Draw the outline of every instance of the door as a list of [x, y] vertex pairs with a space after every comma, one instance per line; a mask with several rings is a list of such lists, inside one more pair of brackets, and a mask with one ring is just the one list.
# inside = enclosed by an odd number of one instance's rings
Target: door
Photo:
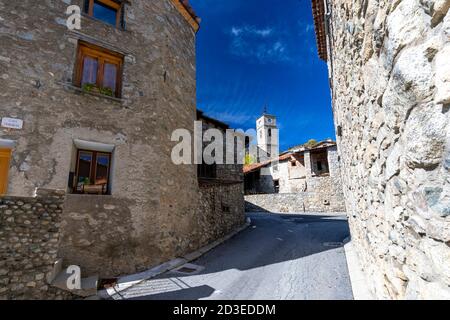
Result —
[[8, 180], [8, 176], [10, 163], [11, 153], [11, 149], [8, 149], [0, 148], [0, 195], [3, 195], [7, 193]]

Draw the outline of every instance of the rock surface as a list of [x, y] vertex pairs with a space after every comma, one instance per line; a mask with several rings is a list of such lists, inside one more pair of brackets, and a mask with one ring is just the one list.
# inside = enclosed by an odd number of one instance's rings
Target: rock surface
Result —
[[[342, 136], [338, 137], [339, 150], [342, 161], [342, 176], [353, 241], [371, 284], [371, 290], [377, 298], [396, 299], [450, 299], [450, 237], [450, 172], [449, 168], [450, 140], [450, 72], [449, 67], [450, 25], [449, 0], [431, 1], [411, 0], [389, 1], [384, 0], [353, 1], [339, 0], [332, 2], [331, 33], [333, 106], [335, 113], [335, 125], [342, 127]], [[353, 27], [353, 33], [342, 27], [350, 23]]]

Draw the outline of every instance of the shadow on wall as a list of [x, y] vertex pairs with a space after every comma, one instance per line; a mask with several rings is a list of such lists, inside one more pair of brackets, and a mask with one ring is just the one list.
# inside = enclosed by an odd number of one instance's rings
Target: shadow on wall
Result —
[[248, 201], [245, 201], [245, 211], [248, 212], [258, 212], [271, 213], [271, 212], [264, 208], [254, 204]]

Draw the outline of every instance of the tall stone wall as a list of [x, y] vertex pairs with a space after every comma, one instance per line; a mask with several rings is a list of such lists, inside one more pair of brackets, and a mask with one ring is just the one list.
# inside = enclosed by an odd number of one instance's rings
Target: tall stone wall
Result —
[[65, 193], [64, 191], [53, 191], [40, 189], [35, 197], [0, 197], [0, 300], [5, 299], [62, 299], [70, 297], [71, 295], [49, 286], [46, 281], [47, 277], [51, 272], [56, 261], [60, 237], [60, 225]]
[[199, 247], [203, 246], [224, 236], [245, 223], [244, 194], [243, 183], [222, 184], [206, 183], [200, 183], [200, 189], [201, 195], [199, 205], [199, 210], [197, 218], [201, 231], [191, 236], [199, 241]]
[[450, 17], [448, 0], [377, 0], [355, 1], [338, 0], [329, 2], [331, 11], [329, 67], [331, 71], [335, 125], [343, 135], [337, 137], [343, 168], [342, 176], [352, 238], [369, 281], [371, 291], [379, 298], [408, 299], [450, 298], [450, 55]]

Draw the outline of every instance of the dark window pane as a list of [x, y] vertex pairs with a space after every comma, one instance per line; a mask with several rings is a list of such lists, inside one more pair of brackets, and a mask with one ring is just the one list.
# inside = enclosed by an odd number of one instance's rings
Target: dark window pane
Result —
[[110, 160], [109, 159], [109, 155], [103, 154], [98, 154], [97, 157], [96, 178], [96, 184], [99, 185], [107, 185], [108, 181], [109, 164]]
[[114, 26], [116, 26], [117, 18], [117, 10], [106, 5], [96, 0], [94, 3], [93, 13], [93, 17], [103, 21]]
[[204, 163], [199, 165], [198, 166], [198, 177], [201, 178], [209, 178], [213, 179], [217, 177], [217, 175], [216, 164], [209, 165]]
[[84, 5], [83, 9], [84, 13], [89, 13], [89, 6], [90, 0], [84, 0]]
[[84, 185], [89, 185], [93, 183], [90, 180], [90, 176], [93, 156], [92, 153], [86, 152], [81, 152], [79, 153], [78, 172], [77, 190], [82, 191], [83, 184]]
[[91, 57], [86, 56], [84, 59], [83, 64], [83, 75], [81, 85], [88, 83], [91, 84], [96, 84], [97, 76], [98, 63], [97, 59], [95, 59]]
[[104, 68], [104, 80], [103, 87], [106, 88], [110, 88], [115, 94], [116, 88], [117, 70], [117, 66], [113, 64], [107, 63], [105, 63]]

